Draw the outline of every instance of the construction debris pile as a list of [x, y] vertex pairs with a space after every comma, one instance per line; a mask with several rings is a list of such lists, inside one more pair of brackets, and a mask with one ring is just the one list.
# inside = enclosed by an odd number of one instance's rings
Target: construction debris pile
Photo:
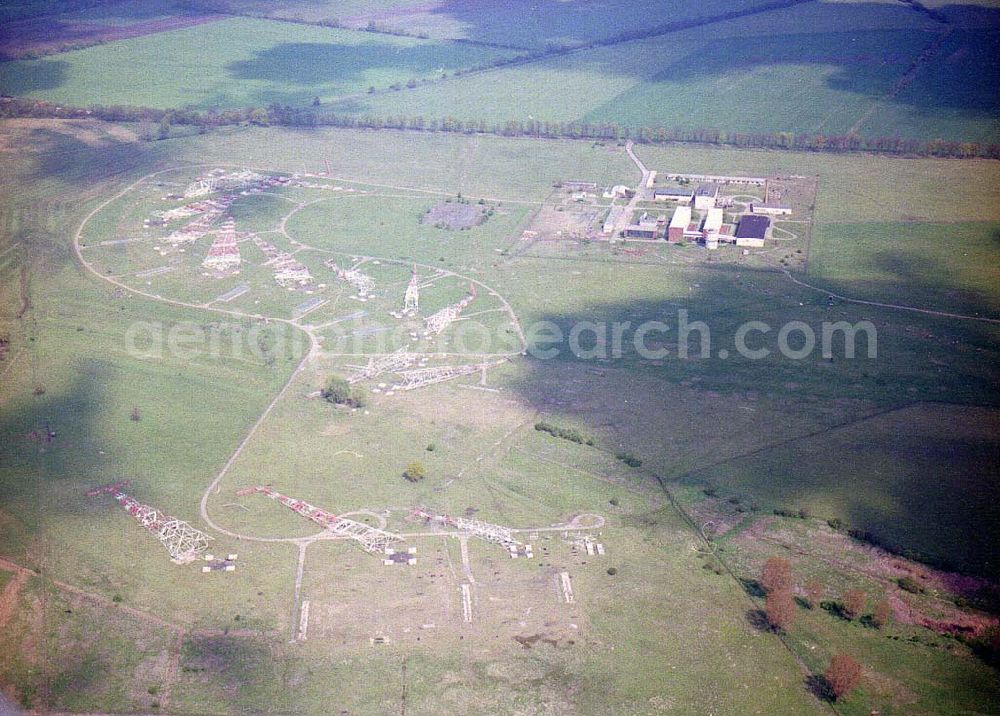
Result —
[[208, 234], [217, 220], [223, 216], [232, 202], [233, 198], [225, 196], [214, 200], [203, 202], [204, 207], [197, 219], [174, 231], [166, 237], [166, 241], [174, 245], [193, 242]]
[[453, 366], [437, 366], [421, 368], [411, 370], [395, 371], [402, 381], [393, 387], [399, 390], [411, 390], [450, 380], [459, 377], [473, 374], [484, 371], [488, 368], [490, 364], [466, 364]]
[[488, 542], [508, 547], [521, 545], [519, 541], [515, 539], [511, 529], [503, 526], [469, 518], [438, 514], [422, 508], [413, 510], [412, 515], [423, 519], [427, 522], [435, 522], [479, 538]]
[[283, 287], [288, 287], [293, 285], [304, 286], [311, 284], [313, 278], [307, 267], [296, 260], [288, 253], [279, 249], [274, 245], [259, 237], [254, 236], [253, 240], [256, 246], [264, 253], [267, 258], [265, 265], [271, 265], [276, 282]]
[[390, 372], [394, 373], [409, 366], [420, 358], [419, 354], [407, 352], [404, 348], [387, 355], [370, 358], [367, 365], [357, 373], [347, 379], [352, 384], [379, 376], [384, 373]]
[[234, 220], [228, 219], [220, 228], [216, 234], [214, 241], [202, 263], [204, 268], [220, 272], [236, 272], [241, 262], [241, 257], [238, 242], [240, 235], [236, 232]]
[[227, 172], [221, 169], [216, 169], [205, 176], [196, 178], [194, 182], [187, 187], [184, 194], [184, 198], [192, 198], [218, 192], [235, 192], [256, 193], [268, 188], [289, 183], [289, 178], [283, 177], [262, 175], [252, 171], [241, 171]]

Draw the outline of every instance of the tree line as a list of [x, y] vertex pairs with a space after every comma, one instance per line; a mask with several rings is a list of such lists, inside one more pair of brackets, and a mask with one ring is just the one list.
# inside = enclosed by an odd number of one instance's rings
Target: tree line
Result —
[[465, 120], [454, 117], [434, 117], [372, 114], [356, 115], [324, 110], [319, 106], [303, 107], [275, 104], [269, 106], [214, 110], [162, 109], [126, 105], [77, 107], [24, 98], [5, 97], [0, 100], [0, 118], [27, 117], [37, 118], [92, 119], [119, 122], [163, 122], [207, 128], [236, 125], [381, 129], [470, 134], [489, 134], [508, 137], [563, 138], [599, 141], [634, 141], [647, 144], [692, 143], [747, 148], [782, 149], [832, 153], [871, 152], [885, 154], [935, 157], [1000, 159], [1000, 144], [938, 139], [919, 139], [894, 136], [869, 137], [856, 134], [841, 135], [788, 132], [747, 133], [705, 128], [628, 127], [615, 123], [572, 122], [509, 119], [505, 121]]

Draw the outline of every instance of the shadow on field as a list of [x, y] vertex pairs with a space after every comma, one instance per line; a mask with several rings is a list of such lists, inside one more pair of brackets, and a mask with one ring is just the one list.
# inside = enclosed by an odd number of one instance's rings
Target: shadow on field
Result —
[[17, 96], [55, 89], [60, 87], [66, 82], [69, 65], [68, 61], [55, 59], [42, 59], [22, 62], [12, 61], [0, 61], [0, 93]]
[[426, 74], [455, 63], [454, 48], [446, 45], [424, 44], [409, 46], [373, 41], [369, 41], [355, 45], [324, 43], [284, 43], [259, 52], [254, 59], [230, 63], [226, 68], [231, 78], [242, 80], [253, 80], [302, 86], [320, 85], [325, 83], [352, 82], [364, 77], [368, 71], [386, 68], [410, 70], [415, 74]]
[[[799, 289], [774, 272], [720, 267], [693, 275], [690, 295], [677, 300], [592, 304], [576, 314], [542, 314], [568, 336], [575, 326], [630, 320], [633, 328], [652, 318], [668, 325], [661, 344], [670, 354], [659, 361], [637, 356], [626, 331], [622, 357], [604, 361], [586, 357], [596, 343], [583, 331], [576, 352], [567, 339], [558, 344], [562, 352], [552, 359], [525, 358], [526, 375], [515, 388], [550, 424], [579, 424], [597, 432], [605, 449], [639, 457], [645, 468], [669, 481], [717, 487], [724, 496], [737, 495], [759, 503], [761, 510], [807, 508], [818, 518], [840, 517], [849, 527], [871, 530], [893, 544], [980, 571], [996, 571], [991, 557], [1000, 526], [992, 475], [1000, 474], [1000, 371], [994, 326], [828, 301], [823, 294]], [[845, 358], [843, 334], [832, 341], [833, 359], [823, 358], [819, 349], [823, 323], [871, 321], [877, 333], [878, 356], [869, 359], [863, 334], [858, 336], [856, 358]], [[815, 350], [800, 360], [782, 354], [776, 336], [792, 320], [807, 325], [818, 338]], [[736, 354], [734, 337], [740, 325], [757, 320], [771, 327], [768, 333], [754, 333], [747, 347], [770, 349], [770, 356], [756, 360]], [[678, 358], [683, 319], [689, 325], [688, 358]], [[703, 322], [709, 337], [709, 357], [702, 358], [697, 322]], [[787, 339], [790, 348], [803, 347], [798, 331]]]
[[[275, 668], [272, 662], [270, 649], [263, 642], [251, 638], [222, 635], [215, 636], [192, 636], [187, 638], [181, 651], [180, 669], [182, 674], [203, 674], [199, 679], [207, 678], [227, 692], [237, 692], [245, 690], [263, 681], [269, 681]], [[262, 678], [264, 671], [270, 672]]]
[[774, 631], [764, 610], [760, 609], [751, 609], [746, 611], [745, 618], [749, 626], [758, 632], [765, 633], [769, 633]]
[[805, 686], [808, 691], [821, 701], [830, 702], [834, 701], [832, 688], [829, 682], [823, 674], [811, 674], [805, 678]]
[[[34, 389], [36, 395], [11, 396], [6, 402], [0, 420], [0, 511], [6, 516], [0, 523], [0, 543], [4, 543], [3, 554], [13, 554], [15, 549], [27, 547], [44, 529], [44, 520], [56, 515], [82, 515], [93, 509], [106, 509], [107, 504], [89, 506], [83, 493], [87, 487], [112, 480], [104, 478], [104, 460], [93, 446], [96, 417], [101, 411], [100, 381], [107, 375], [96, 361], [72, 385], [56, 388], [46, 387], [44, 370], [35, 375]], [[27, 356], [22, 356], [19, 370], [27, 370], [32, 363]], [[53, 499], [63, 490], [67, 490], [62, 499]]]
[[86, 133], [73, 133], [80, 125], [57, 126], [53, 128], [41, 127], [32, 128], [25, 141], [25, 146], [37, 153], [37, 159], [29, 177], [38, 180], [56, 180], [75, 185], [77, 189], [87, 187], [117, 176], [154, 170], [157, 161], [164, 158], [170, 147], [169, 142], [157, 142], [145, 143], [114, 135], [104, 131], [107, 125], [94, 123], [92, 136], [82, 136]]
[[[880, 274], [893, 276], [893, 282], [883, 282], [886, 290], [881, 295], [865, 290], [864, 281], [857, 281], [858, 289], [853, 295], [870, 295], [876, 300], [887, 302], [902, 301], [894, 287], [905, 286], [915, 294], [914, 299], [906, 300], [907, 305], [931, 305], [940, 306], [942, 310], [970, 315], [983, 315], [989, 317], [1000, 317], [1000, 296], [984, 296], [974, 291], [957, 287], [967, 277], [958, 275], [954, 270], [950, 271], [931, 255], [919, 255], [912, 253], [903, 253], [888, 248], [874, 254], [871, 259], [872, 268]], [[1000, 232], [994, 231], [992, 238], [1000, 255]]]
[[[914, 62], [944, 29], [958, 29], [940, 45], [931, 62], [894, 93], [891, 102], [929, 109], [957, 109], [978, 113], [993, 113], [1000, 109], [1000, 99], [994, 89], [1000, 78], [1000, 9], [958, 4], [938, 8], [935, 18], [901, 4], [871, 3], [805, 3], [786, 10], [751, 13], [750, 17], [685, 28], [681, 26], [656, 38], [678, 37], [680, 47], [690, 47], [698, 37], [714, 47], [711, 53], [697, 45], [688, 54], [657, 57], [637, 45], [636, 60], [602, 59], [600, 54], [587, 55], [586, 69], [615, 77], [625, 75], [647, 82], [672, 86], [730, 76], [751, 75], [769, 67], [819, 66], [828, 69], [823, 80], [829, 88], [881, 100], [908, 72]], [[749, 8], [710, 4], [705, 6], [650, 1], [624, 4], [607, 2], [574, 3], [484, 0], [447, 0], [428, 10], [467, 39], [521, 48], [578, 47], [628, 34], [639, 36], [663, 25], [695, 21], [700, 17], [719, 17], [728, 12], [749, 12]], [[407, 13], [372, 15], [377, 24], [406, 29]], [[764, 1], [747, 5], [773, 5]]]

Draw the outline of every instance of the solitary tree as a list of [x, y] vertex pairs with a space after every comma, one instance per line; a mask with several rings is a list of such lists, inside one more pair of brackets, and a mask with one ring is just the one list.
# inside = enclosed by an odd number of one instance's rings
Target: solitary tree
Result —
[[761, 586], [766, 593], [781, 591], [789, 591], [792, 585], [791, 568], [790, 563], [784, 558], [775, 556], [768, 559], [763, 568], [761, 574], [760, 582]]
[[864, 591], [859, 589], [851, 589], [843, 596], [842, 605], [844, 614], [850, 619], [854, 619], [861, 615], [865, 607], [866, 601], [866, 595]]
[[404, 478], [411, 482], [418, 482], [426, 477], [426, 472], [423, 464], [418, 461], [412, 461], [407, 466], [403, 474]]
[[765, 604], [765, 611], [768, 621], [775, 630], [784, 631], [794, 623], [796, 612], [794, 600], [790, 589], [782, 589], [768, 593]]
[[821, 603], [825, 590], [821, 581], [817, 579], [812, 579], [807, 582], [804, 587], [806, 603], [811, 610]]
[[134, 406], [131, 413], [131, 421], [137, 422], [141, 420], [141, 415], [140, 410], [138, 406]]
[[350, 401], [351, 395], [351, 386], [344, 378], [337, 376], [331, 376], [328, 380], [327, 384], [322, 392], [322, 396], [329, 402], [337, 404], [346, 404]]
[[171, 126], [171, 115], [168, 113], [163, 116], [160, 121], [157, 134], [159, 140], [161, 140], [169, 138]]
[[138, 127], [138, 136], [141, 141], [149, 142], [154, 139], [155, 133], [151, 119], [145, 118], [140, 121]]
[[892, 608], [889, 602], [883, 599], [876, 604], [873, 612], [872, 619], [874, 626], [880, 629], [888, 624], [892, 618], [893, 612]]
[[853, 658], [846, 654], [840, 653], [833, 657], [824, 675], [834, 700], [838, 700], [850, 693], [860, 682], [862, 671], [861, 667]]

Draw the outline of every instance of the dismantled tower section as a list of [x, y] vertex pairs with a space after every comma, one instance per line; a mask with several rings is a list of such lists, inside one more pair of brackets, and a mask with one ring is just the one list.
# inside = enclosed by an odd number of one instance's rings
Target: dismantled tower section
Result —
[[520, 544], [513, 536], [511, 529], [503, 526], [468, 518], [437, 514], [424, 509], [415, 509], [412, 514], [429, 522], [436, 522], [480, 538], [488, 542], [505, 546], [511, 546]]
[[477, 363], [452, 366], [437, 366], [394, 371], [402, 380], [393, 387], [399, 390], [412, 390], [480, 372], [485, 376], [485, 372], [489, 367], [500, 364]]
[[425, 319], [425, 325], [426, 329], [429, 334], [439, 334], [458, 318], [461, 313], [476, 297], [476, 291], [475, 284], [470, 284], [469, 294], [460, 301], [442, 309]]
[[121, 482], [91, 490], [87, 495], [92, 496], [103, 494], [111, 494], [113, 498], [166, 548], [173, 562], [183, 564], [193, 561], [198, 555], [206, 550], [211, 537], [187, 523], [140, 502], [127, 494], [124, 489], [129, 483]]
[[359, 522], [338, 516], [304, 501], [284, 495], [267, 486], [255, 486], [238, 491], [237, 495], [261, 494], [277, 501], [295, 512], [320, 525], [325, 529], [336, 535], [354, 540], [370, 553], [384, 553], [389, 546], [404, 541], [404, 537]]
[[348, 382], [352, 384], [375, 377], [387, 372], [394, 373], [414, 363], [418, 358], [418, 354], [407, 352], [404, 348], [390, 354], [371, 358], [366, 366], [354, 375], [348, 378]]
[[363, 298], [367, 298], [374, 288], [375, 284], [374, 279], [354, 268], [349, 269], [345, 269], [338, 266], [333, 259], [325, 261], [324, 265], [329, 268], [336, 274], [337, 278], [346, 282], [355, 288], [359, 297]]

